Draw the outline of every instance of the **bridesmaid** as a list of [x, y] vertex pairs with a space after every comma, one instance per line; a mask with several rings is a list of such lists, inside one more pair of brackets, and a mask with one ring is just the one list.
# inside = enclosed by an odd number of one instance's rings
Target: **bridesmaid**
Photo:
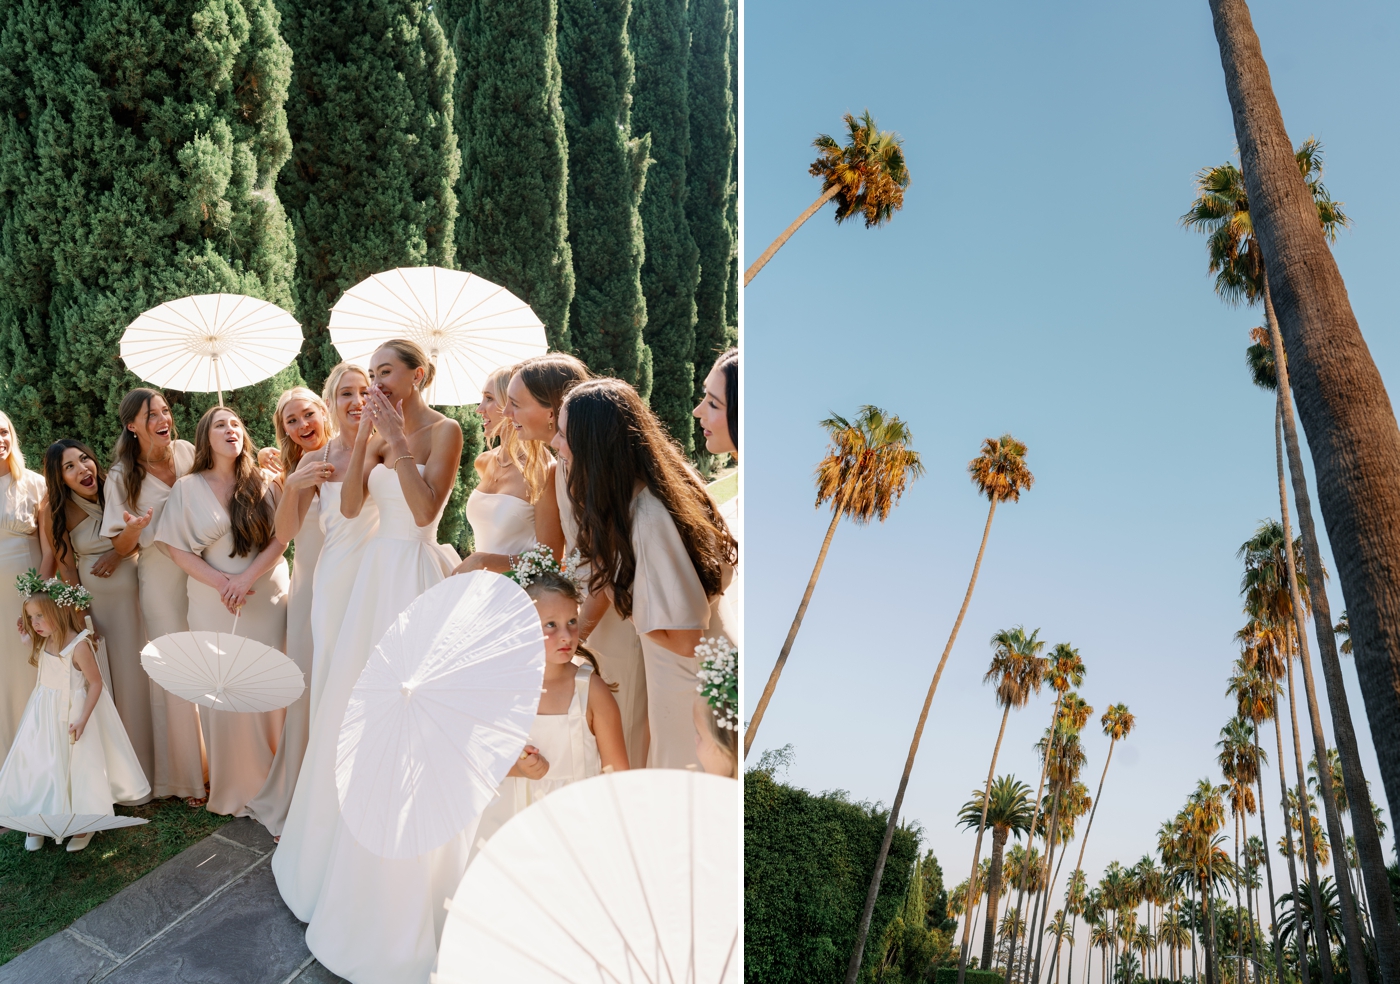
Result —
[[734, 632], [721, 624], [718, 606], [737, 559], [737, 545], [714, 502], [653, 413], [628, 383], [614, 379], [595, 379], [571, 389], [561, 409], [554, 446], [569, 467], [569, 493], [579, 527], [579, 551], [591, 562], [590, 591], [608, 591], [619, 614], [631, 619], [640, 635], [645, 662], [650, 740], [647, 766], [669, 768], [703, 767], [696, 753], [692, 712], [697, 685], [695, 649], [702, 636]]
[[505, 368], [492, 373], [483, 387], [477, 413], [482, 418], [487, 441], [497, 443], [476, 457], [474, 464], [479, 479], [466, 504], [466, 515], [473, 532], [475, 549], [453, 572], [458, 573], [481, 569], [503, 573], [512, 567], [511, 557], [531, 547], [536, 541], [536, 504], [551, 482], [552, 455], [541, 440], [522, 440], [504, 413], [507, 388], [513, 369]]
[[46, 578], [58, 573], [66, 583], [83, 585], [94, 596], [90, 614], [103, 645], [98, 649], [99, 657], [105, 651], [104, 679], [148, 783], [154, 771], [154, 748], [151, 718], [151, 682], [140, 662], [140, 653], [146, 639], [141, 619], [136, 556], [121, 556], [101, 531], [105, 502], [103, 471], [90, 448], [78, 440], [64, 439], [51, 444], [45, 454], [45, 478], [49, 493], [40, 514], [40, 537], [43, 556], [39, 573]]
[[[699, 422], [705, 438], [706, 449], [712, 454], [731, 454], [738, 464], [739, 357], [737, 349], [730, 348], [719, 356], [704, 382], [704, 396], [692, 412]], [[734, 578], [724, 595], [723, 621], [737, 632], [742, 632], [742, 600], [741, 571], [736, 566]], [[742, 543], [741, 510], [742, 481], [740, 477], [740, 488], [732, 497], [720, 505], [720, 512], [736, 539]]]
[[[641, 644], [633, 625], [618, 614], [604, 592], [589, 592], [580, 610], [580, 635], [598, 659], [603, 677], [616, 685], [615, 697], [621, 713], [629, 762], [641, 768], [648, 756], [647, 690]], [[509, 397], [505, 412], [522, 438], [550, 442], [555, 437], [558, 412], [568, 389], [592, 377], [582, 363], [570, 355], [551, 353], [517, 365], [508, 390]], [[557, 516], [565, 543], [559, 557], [574, 551], [578, 544], [578, 529], [568, 491], [567, 462], [557, 461], [550, 466], [553, 494], [536, 503], [537, 538], [544, 542], [545, 522]]]
[[323, 543], [318, 485], [332, 470], [327, 460], [334, 423], [322, 398], [306, 387], [295, 387], [280, 395], [273, 418], [278, 445], [279, 472], [275, 480], [282, 488], [275, 519], [276, 538], [283, 543], [295, 542], [287, 614], [286, 653], [303, 673], [308, 687], [299, 699], [287, 707], [283, 731], [263, 789], [248, 803], [248, 812], [276, 838], [280, 835], [308, 741], [313, 645], [311, 622], [314, 577]]
[[[312, 585], [311, 629], [314, 647], [309, 688], [311, 721], [315, 717], [350, 596], [366, 548], [378, 530], [379, 510], [372, 498], [366, 495], [358, 515], [348, 518], [340, 510], [344, 478], [350, 466], [371, 386], [366, 370], [349, 363], [340, 363], [330, 371], [323, 392], [323, 400], [335, 409], [336, 436], [331, 440], [329, 456], [320, 464], [330, 464], [329, 476], [318, 481], [319, 521], [324, 542]], [[318, 465], [314, 458], [302, 462], [301, 468], [315, 472]], [[297, 496], [310, 498], [309, 488], [299, 488]]]
[[[173, 485], [192, 470], [195, 454], [194, 445], [179, 439], [170, 407], [159, 391], [137, 387], [124, 396], [117, 411], [122, 430], [116, 443], [106, 481], [102, 531], [122, 557], [139, 549], [137, 572], [142, 620], [147, 639], [188, 630], [187, 576], [171, 558], [168, 547], [155, 541], [155, 533]], [[154, 755], [153, 798], [182, 796], [192, 808], [205, 805], [207, 772], [198, 706], [173, 695], [152, 681], [150, 695]]]
[[[275, 537], [276, 487], [259, 468], [241, 419], [231, 410], [220, 406], [206, 411], [197, 425], [192, 473], [175, 482], [156, 533], [156, 541], [167, 546], [175, 563], [187, 574], [189, 630], [232, 632], [284, 651], [286, 643], [289, 578], [283, 543]], [[201, 709], [209, 768], [209, 812], [248, 816], [247, 803], [260, 791], [269, 773], [286, 714], [285, 708], [256, 714]]]
[[15, 628], [21, 615], [23, 598], [10, 589], [16, 577], [40, 565], [41, 554], [37, 531], [37, 514], [46, 491], [42, 475], [26, 469], [18, 435], [8, 416], [0, 411], [0, 755], [8, 754], [26, 705], [37, 681], [37, 669], [30, 662], [30, 645], [21, 638]]
[[408, 340], [389, 340], [374, 354], [370, 364], [369, 420], [359, 428], [342, 489], [341, 510], [348, 519], [359, 515], [367, 492], [380, 507], [380, 526], [359, 567], [313, 725], [306, 759], [272, 868], [284, 900], [298, 918], [308, 922], [307, 947], [329, 971], [361, 984], [428, 980], [445, 916], [444, 904], [462, 878], [472, 837], [469, 829], [434, 851], [412, 859], [390, 860], [373, 855], [358, 843], [340, 818], [335, 778], [338, 737], [350, 694], [372, 650], [390, 624], [419, 594], [448, 577], [451, 567], [436, 544], [437, 525], [456, 478], [463, 443], [459, 425], [427, 405], [422, 392], [432, 381], [434, 370], [422, 348]]

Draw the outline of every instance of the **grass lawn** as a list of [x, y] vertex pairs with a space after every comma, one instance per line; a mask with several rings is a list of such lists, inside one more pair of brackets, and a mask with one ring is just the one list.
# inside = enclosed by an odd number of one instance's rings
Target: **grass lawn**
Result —
[[189, 808], [182, 800], [171, 798], [136, 807], [116, 807], [117, 813], [149, 819], [147, 824], [97, 833], [84, 851], [69, 853], [46, 837], [43, 850], [31, 853], [24, 849], [24, 833], [12, 830], [0, 836], [0, 964], [62, 929], [130, 883], [228, 822], [232, 818]]

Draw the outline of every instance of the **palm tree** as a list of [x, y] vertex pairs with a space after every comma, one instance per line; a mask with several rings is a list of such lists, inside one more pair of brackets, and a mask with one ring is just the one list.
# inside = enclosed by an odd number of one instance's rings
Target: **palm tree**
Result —
[[[1056, 694], [1056, 700], [1052, 712], [1050, 738], [1053, 746], [1055, 731], [1054, 725], [1059, 718], [1063, 697], [1071, 688], [1082, 685], [1086, 670], [1080, 653], [1067, 643], [1060, 643], [1052, 650], [1048, 672], [1048, 679]], [[1035, 800], [1037, 814], [1032, 821], [1032, 831], [1036, 829], [1039, 818], [1038, 814], [1053, 747], [1044, 754], [1042, 769]], [[1037, 898], [1037, 905], [1033, 906], [1030, 919], [1032, 928], [1036, 922], [1039, 903]], [[1011, 944], [1011, 955], [1015, 954], [1016, 941], [1013, 937]], [[1018, 892], [1017, 910], [1020, 911], [1022, 899]]]
[[[983, 682], [996, 684], [996, 701], [1004, 709], [1002, 721], [994, 748], [982, 802], [984, 815], [991, 802], [991, 789], [996, 763], [1011, 709], [1025, 706], [1032, 695], [1040, 691], [1049, 661], [1039, 655], [1045, 644], [1038, 639], [1038, 629], [1027, 635], [1021, 625], [1011, 629], [997, 631], [992, 637], [993, 657]], [[984, 936], [981, 966], [989, 967], [992, 959], [992, 936], [990, 932]], [[980, 858], [980, 849], [986, 821], [978, 826], [973, 859], [973, 873]], [[960, 961], [965, 965], [970, 934], [965, 926]], [[990, 904], [988, 930], [993, 929]], [[989, 889], [991, 899], [995, 900], [995, 889]], [[1034, 815], [1034, 804], [1027, 807]], [[993, 870], [1000, 870], [998, 861]], [[1029, 820], [1027, 830], [1031, 829]]]
[[[1056, 849], [1073, 838], [1075, 821], [1092, 807], [1085, 785], [1077, 780], [1086, 760], [1079, 737], [1094, 709], [1072, 691], [1064, 695], [1057, 723], [1037, 745], [1037, 751], [1049, 757], [1047, 771], [1051, 791], [1046, 795], [1051, 804], [1048, 822], [1043, 829], [1049, 860], [1053, 863]], [[1063, 860], [1063, 854], [1037, 904], [1042, 924]], [[1034, 970], [1037, 979], [1043, 940], [1038, 938]], [[1054, 741], [1059, 734], [1058, 746]], [[1032, 980], [1029, 972], [1026, 981]]]
[[876, 227], [888, 221], [903, 204], [903, 196], [910, 180], [899, 135], [891, 131], [881, 131], [867, 109], [859, 119], [848, 113], [843, 116], [850, 142], [843, 146], [828, 134], [819, 135], [812, 145], [819, 150], [819, 156], [809, 169], [811, 175], [823, 178], [823, 192], [758, 258], [745, 272], [745, 287], [796, 231], [827, 202], [836, 197], [838, 201], [835, 219], [839, 223], [858, 215], [864, 218], [866, 228]]
[[1025, 464], [1026, 446], [1008, 434], [984, 440], [981, 454], [969, 463], [969, 473], [980, 494], [985, 495], [990, 503], [988, 516], [967, 592], [929, 687], [914, 734], [873, 872], [857, 930], [856, 940], [847, 969], [846, 984], [856, 984], [863, 957], [865, 942], [898, 817], [932, 701], [972, 596], [997, 505], [1001, 501], [1017, 502], [1022, 492], [1033, 485], [1034, 477]]
[[[1045, 930], [1045, 934], [1057, 940], [1064, 938], [1068, 931], [1068, 919], [1064, 909], [1058, 909]], [[1056, 967], [1054, 976], [1058, 976], [1058, 967]], [[1050, 977], [1053, 983], [1054, 977]]]
[[1190, 944], [1190, 935], [1178, 913], [1174, 911], [1163, 919], [1158, 931], [1159, 942], [1175, 955], [1173, 976], [1180, 981], [1181, 972], [1180, 951]]
[[900, 418], [874, 406], [864, 405], [853, 423], [834, 413], [820, 424], [829, 434], [830, 446], [816, 470], [817, 508], [830, 501], [833, 515], [793, 623], [747, 727], [744, 739], [744, 752], [747, 756], [801, 626], [839, 521], [844, 517], [860, 526], [874, 519], [884, 522], [909, 486], [925, 473], [919, 454], [911, 449], [912, 432]]
[[[1247, 817], [1257, 811], [1253, 788], [1259, 772], [1253, 726], [1237, 715], [1221, 729], [1221, 739], [1216, 746], [1220, 751], [1217, 760], [1227, 784], [1230, 805], [1235, 825], [1233, 841], [1234, 861], [1237, 870], [1240, 866], [1241, 829], [1247, 838]], [[1238, 934], [1237, 967], [1237, 982], [1244, 983], [1244, 933]], [[1235, 879], [1236, 913], [1240, 908], [1240, 881]]]
[[[1313, 597], [1314, 581], [1308, 568], [1299, 562], [1294, 552], [1296, 542], [1288, 540], [1284, 526], [1270, 518], [1261, 523], [1253, 537], [1240, 547], [1237, 555], [1246, 562], [1241, 587], [1246, 613], [1273, 629], [1273, 637], [1281, 640], [1287, 676], [1298, 788], [1301, 797], [1305, 782], [1300, 733], [1297, 721], [1297, 704], [1293, 678], [1293, 656], [1296, 652], [1305, 666], [1305, 680], [1309, 671], [1306, 650], [1299, 640], [1306, 630], [1304, 618]], [[1311, 831], [1311, 817], [1305, 813], [1299, 820], [1303, 852], [1307, 862], [1310, 885], [1318, 886], [1317, 860], [1313, 847], [1317, 841]], [[1330, 959], [1319, 960], [1323, 984], [1334, 984]], [[1324, 939], [1319, 944], [1319, 953], [1331, 953]]]
[[[1262, 666], [1249, 667], [1242, 656], [1234, 662], [1235, 673], [1228, 682], [1227, 695], [1236, 696], [1238, 716], [1249, 720], [1254, 726], [1253, 736], [1256, 762], [1261, 766], [1267, 764], [1267, 756], [1259, 746], [1258, 733], [1260, 724], [1265, 720], [1276, 720], [1277, 702], [1282, 690], [1276, 679], [1265, 673]], [[1270, 922], [1272, 947], [1277, 981], [1283, 981], [1282, 949], [1279, 942], [1277, 916], [1271, 857], [1266, 848], [1261, 855], [1265, 865], [1270, 902]], [[1261, 768], [1256, 770], [1257, 801], [1261, 805], [1259, 810], [1262, 844], [1268, 842], [1266, 812], [1262, 807], [1264, 801]], [[1279, 733], [1280, 760], [1281, 756], [1281, 733]], [[1280, 761], [1280, 774], [1282, 783], [1282, 761]], [[1289, 822], [1285, 815], [1285, 826]]]
[[[1400, 746], [1393, 668], [1400, 659], [1396, 639], [1381, 615], [1400, 606], [1400, 578], [1392, 559], [1400, 553], [1400, 493], [1393, 480], [1400, 463], [1400, 431], [1382, 380], [1358, 326], [1316, 205], [1318, 196], [1291, 149], [1245, 0], [1210, 0], [1250, 207], [1250, 227], [1258, 241], [1266, 303], [1279, 369], [1280, 398], [1288, 427], [1293, 411], [1284, 340], [1289, 340], [1299, 371], [1298, 409], [1309, 438], [1321, 505], [1332, 529], [1358, 531], [1331, 544], [1346, 597], [1359, 600], [1356, 632], [1362, 653], [1375, 655], [1356, 661], [1364, 693], [1377, 695], [1369, 719], [1385, 788], [1392, 802], [1400, 800]], [[1369, 801], [1347, 703], [1327, 601], [1320, 591], [1315, 604], [1315, 626], [1336, 736], [1351, 801], [1359, 804]], [[1400, 981], [1400, 934], [1379, 840], [1363, 808], [1357, 839], [1366, 891], [1376, 905], [1377, 953], [1382, 979]], [[1307, 560], [1316, 571], [1322, 568], [1295, 427], [1288, 455]], [[1349, 952], [1355, 963], [1355, 918], [1344, 904]]]
[[[1109, 707], [1100, 720], [1103, 733], [1110, 738], [1110, 746], [1086, 826], [1075, 868], [1071, 878], [1077, 878], [1082, 868], [1084, 852], [1097, 808], [1100, 803], [1104, 781], [1116, 742], [1127, 737], [1131, 733], [1136, 721], [1125, 704], [1120, 703]], [[1058, 963], [1059, 955], [1057, 942], [1057, 948], [1052, 957], [1052, 963]]]

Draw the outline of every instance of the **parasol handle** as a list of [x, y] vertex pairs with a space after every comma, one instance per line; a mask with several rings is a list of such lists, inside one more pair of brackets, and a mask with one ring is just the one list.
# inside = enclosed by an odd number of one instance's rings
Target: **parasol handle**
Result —
[[211, 357], [216, 377], [216, 390], [218, 406], [223, 406], [221, 380], [221, 376], [219, 366], [219, 358], [216, 352]]

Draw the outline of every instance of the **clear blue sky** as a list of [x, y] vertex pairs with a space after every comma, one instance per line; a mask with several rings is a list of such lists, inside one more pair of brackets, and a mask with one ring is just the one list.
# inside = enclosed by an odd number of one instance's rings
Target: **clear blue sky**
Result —
[[[842, 113], [871, 109], [881, 126], [902, 133], [913, 180], [904, 210], [881, 230], [833, 223], [830, 206], [802, 228], [745, 292], [746, 699], [751, 706], [774, 663], [830, 515], [813, 510], [812, 471], [826, 444], [818, 420], [872, 402], [908, 420], [928, 471], [884, 525], [839, 528], [815, 597], [755, 749], [794, 744], [790, 781], [815, 791], [845, 788], [855, 800], [892, 800], [922, 696], [962, 599], [986, 513], [965, 472], [982, 439], [1009, 431], [1027, 443], [1036, 485], [1019, 503], [999, 509], [976, 594], [936, 700], [904, 810], [942, 860], [949, 885], [966, 878], [974, 837], [954, 828], [955, 811], [984, 780], [1000, 716], [982, 679], [994, 630], [1019, 624], [1079, 647], [1090, 671], [1081, 693], [1098, 711], [1121, 700], [1136, 714], [1139, 729], [1115, 753], [1085, 863], [1093, 880], [1109, 860], [1136, 861], [1201, 776], [1216, 777], [1214, 743], [1233, 706], [1223, 694], [1241, 616], [1236, 551], [1262, 518], [1278, 514], [1270, 397], [1250, 386], [1242, 355], [1261, 312], [1225, 307], [1212, 293], [1202, 238], [1177, 224], [1193, 197], [1193, 172], [1232, 157], [1235, 140], [1207, 3], [937, 3], [873, 0], [865, 4], [747, 2], [745, 28], [745, 263], [820, 193], [807, 171], [817, 133], [838, 133]], [[1291, 138], [1324, 141], [1327, 185], [1356, 221], [1334, 248], [1362, 329], [1394, 399], [1400, 378], [1394, 290], [1400, 257], [1400, 195], [1397, 191], [1400, 6], [1375, 2], [1256, 2], [1252, 12]], [[1047, 723], [1052, 696], [1012, 716], [998, 768], [1035, 783], [1039, 770], [1031, 746]], [[1374, 792], [1384, 799], [1350, 660], [1351, 699]], [[1108, 746], [1094, 725], [1086, 738], [1091, 793]], [[1283, 832], [1277, 806], [1269, 814], [1271, 841]], [[1333, 580], [1333, 611], [1344, 604]]]

